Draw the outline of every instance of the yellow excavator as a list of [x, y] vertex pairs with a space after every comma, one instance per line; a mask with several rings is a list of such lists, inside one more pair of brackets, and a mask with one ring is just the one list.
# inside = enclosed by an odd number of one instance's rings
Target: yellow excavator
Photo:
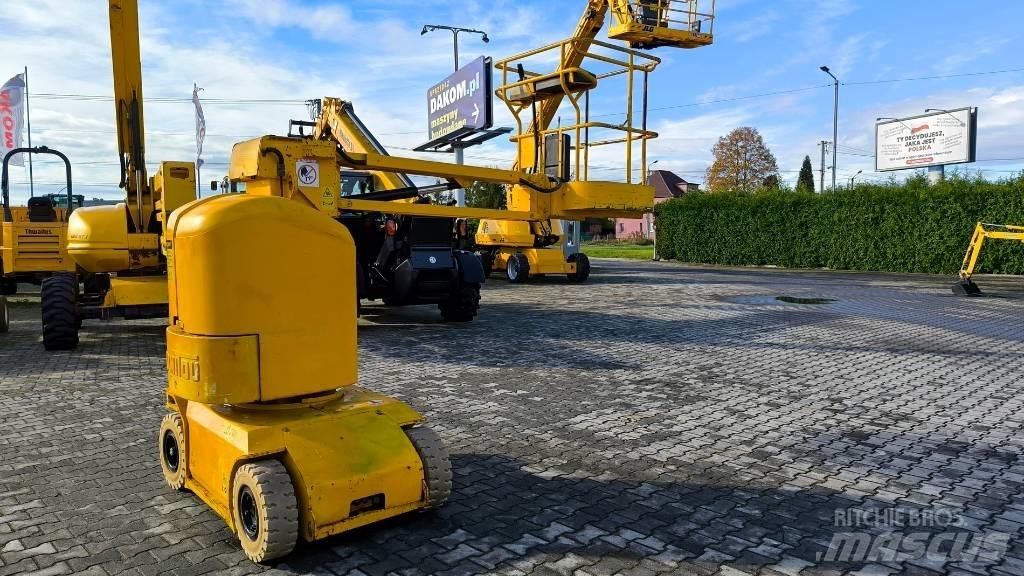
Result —
[[[653, 209], [653, 188], [630, 179], [630, 156], [634, 142], [645, 158], [647, 141], [657, 135], [636, 125], [631, 113], [622, 124], [602, 126], [621, 133], [627, 156], [624, 182], [589, 179], [587, 147], [571, 147], [568, 139], [594, 127], [577, 104], [598, 82], [582, 63], [608, 65], [606, 74], [632, 77], [652, 73], [660, 61], [639, 51], [601, 42], [600, 52], [577, 46], [573, 38], [496, 63], [506, 74], [499, 92], [516, 103], [518, 166], [551, 166], [550, 171], [484, 168], [350, 151], [334, 138], [265, 136], [234, 145], [229, 175], [247, 193], [214, 196], [188, 203], [170, 214], [163, 247], [167, 259], [170, 323], [167, 333], [167, 409], [157, 443], [164, 477], [171, 488], [192, 491], [227, 522], [249, 558], [259, 563], [289, 554], [299, 538], [312, 541], [412, 511], [443, 506], [453, 488], [451, 466], [443, 441], [423, 424], [425, 418], [405, 403], [358, 386], [356, 315], [358, 244], [339, 218], [344, 213], [375, 213], [412, 218], [514, 220], [518, 221], [579, 220], [588, 217], [633, 217]], [[395, 173], [438, 178], [461, 188], [483, 181], [509, 186], [509, 210], [474, 209], [360, 194], [342, 195], [342, 172], [351, 170], [367, 173]], [[574, 121], [559, 128], [557, 145], [543, 150], [523, 125], [521, 113], [557, 96], [573, 103]], [[645, 46], [660, 45], [680, 35], [662, 20], [647, 21], [649, 6], [666, 7], [669, 2], [617, 3], [644, 9], [616, 15], [626, 40]], [[565, 50], [580, 50], [581, 67], [543, 75], [507, 74], [536, 54], [545, 60]]]
[[[535, 149], [544, 146], [568, 155], [573, 147], [559, 144], [566, 131], [551, 128], [556, 119], [565, 94], [572, 100], [573, 85], [584, 87], [610, 77], [604, 74], [596, 74], [581, 67], [586, 53], [594, 44], [610, 10], [613, 17], [609, 32], [611, 38], [628, 42], [631, 47], [644, 49], [664, 46], [685, 49], [707, 46], [713, 43], [714, 2], [699, 2], [695, 0], [592, 0], [588, 5], [571, 40], [558, 54], [559, 64], [554, 74], [542, 75], [515, 68], [509, 71], [545, 80], [537, 82], [538, 95], [522, 89], [498, 90], [498, 97], [512, 107], [532, 106], [534, 117], [528, 128], [517, 137], [534, 140], [532, 149], [528, 143], [516, 164], [527, 172], [539, 169]], [[579, 223], [555, 220], [528, 222], [505, 220], [481, 220], [475, 238], [486, 275], [500, 270], [511, 283], [523, 283], [531, 276], [566, 275], [570, 282], [583, 282], [589, 277], [591, 268], [587, 256], [579, 251]], [[584, 139], [575, 146], [588, 152], [590, 148], [623, 142], [622, 135], [607, 139], [590, 140], [590, 131], [608, 127], [588, 120], [584, 126]], [[557, 168], [557, 155], [548, 153], [546, 172]], [[641, 182], [646, 184], [646, 170], [641, 170]], [[642, 97], [647, 95], [646, 77]], [[633, 87], [631, 83], [628, 88], [631, 98]], [[589, 117], [589, 100], [585, 104]]]
[[964, 296], [975, 296], [983, 293], [972, 278], [984, 244], [987, 239], [1014, 240], [1024, 243], [1024, 226], [993, 224], [978, 222], [973, 233], [959, 273], [959, 280], [951, 287], [954, 294]]
[[161, 162], [155, 177], [148, 177], [145, 155], [142, 79], [137, 4], [136, 0], [108, 0], [113, 69], [115, 114], [121, 177], [120, 187], [125, 190], [125, 201], [115, 205], [87, 207], [73, 211], [68, 221], [67, 252], [79, 270], [53, 275], [42, 282], [41, 293], [43, 343], [46, 350], [69, 350], [78, 345], [82, 319], [143, 318], [165, 317], [167, 313], [166, 259], [161, 250], [161, 238], [168, 213], [196, 198], [196, 170], [193, 162]]
[[[0, 334], [9, 330], [9, 311], [6, 297], [16, 293], [20, 282], [39, 284], [50, 275], [74, 270], [74, 263], [67, 255], [65, 248], [67, 221], [70, 214], [82, 201], [82, 197], [72, 194], [71, 164], [67, 156], [58, 151], [42, 146], [29, 148], [16, 148], [5, 154], [1, 162], [0, 189], [2, 193], [2, 202], [0, 218]], [[57, 156], [65, 164], [66, 182], [66, 197], [55, 194], [31, 197], [24, 208], [11, 206], [10, 193], [9, 164], [16, 155], [21, 153], [51, 155]]]

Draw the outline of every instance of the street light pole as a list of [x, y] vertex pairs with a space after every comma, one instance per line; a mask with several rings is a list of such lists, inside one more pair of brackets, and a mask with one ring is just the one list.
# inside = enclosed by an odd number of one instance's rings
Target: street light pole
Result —
[[835, 191], [836, 187], [836, 179], [837, 167], [836, 158], [837, 150], [836, 146], [837, 142], [838, 124], [839, 79], [830, 71], [829, 66], [821, 66], [819, 69], [828, 74], [834, 81], [834, 104], [833, 127], [833, 132], [832, 151], [833, 155], [832, 162], [832, 190]]
[[849, 188], [852, 188], [854, 184], [855, 178], [863, 172], [863, 170], [858, 170], [854, 175], [850, 177], [849, 182]]
[[[486, 32], [480, 30], [442, 25], [424, 25], [421, 31], [421, 36], [436, 30], [447, 30], [453, 32], [454, 54], [454, 70], [459, 71], [459, 32], [466, 32], [481, 35], [484, 43], [489, 43], [489, 38]], [[457, 142], [453, 142], [452, 146], [455, 154], [455, 163], [458, 165], [464, 165], [464, 149]], [[465, 190], [461, 188], [455, 191], [456, 204], [460, 207], [465, 207]]]

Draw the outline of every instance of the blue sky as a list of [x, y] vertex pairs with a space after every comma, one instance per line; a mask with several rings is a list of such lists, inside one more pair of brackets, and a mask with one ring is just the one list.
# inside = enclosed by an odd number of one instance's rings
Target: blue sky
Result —
[[[719, 0], [714, 45], [694, 50], [659, 49], [653, 53], [664, 61], [652, 77], [650, 124], [662, 137], [651, 145], [651, 161], [700, 182], [716, 138], [741, 125], [758, 128], [777, 157], [783, 178], [792, 181], [805, 154], [817, 161], [817, 141], [831, 138], [832, 90], [818, 66], [828, 64], [841, 80], [839, 180], [863, 168], [862, 180], [884, 180], [890, 176], [872, 173], [873, 126], [875, 117], [919, 114], [926, 108], [979, 106], [979, 162], [962, 168], [996, 178], [1024, 168], [1024, 145], [1019, 137], [1024, 118], [1024, 64], [1021, 60], [1023, 2], [902, 1], [898, 2]], [[328, 95], [353, 100], [359, 114], [394, 154], [408, 154], [426, 135], [426, 90], [451, 70], [451, 41], [448, 33], [418, 34], [424, 23], [449, 24], [487, 30], [490, 45], [465, 36], [461, 48], [464, 62], [482, 53], [498, 58], [569, 36], [583, 8], [584, 0], [531, 0], [393, 1], [243, 0], [158, 2], [143, 0], [140, 4], [146, 98], [189, 98], [193, 81], [205, 88], [207, 127], [204, 180], [224, 175], [231, 143], [262, 134], [285, 132], [288, 118], [307, 118], [301, 100]], [[33, 142], [65, 150], [74, 161], [78, 191], [89, 196], [120, 197], [111, 101], [69, 98], [63, 95], [109, 96], [112, 92], [106, 3], [51, 0], [7, 0], [0, 19], [0, 76], [8, 77], [28, 65], [33, 102]], [[190, 159], [194, 154], [192, 109], [186, 101], [151, 101], [146, 104], [147, 161]], [[467, 163], [504, 166], [512, 161], [512, 148], [503, 141], [467, 151]], [[622, 111], [620, 94], [594, 94], [593, 113]], [[42, 164], [35, 175], [41, 191], [59, 188], [57, 166]], [[24, 171], [13, 169], [15, 199], [26, 196]], [[624, 163], [619, 153], [601, 155], [601, 164]], [[286, 100], [282, 104], [238, 102], [255, 99]], [[511, 121], [498, 102], [499, 124]], [[949, 78], [893, 81], [938, 76]]]

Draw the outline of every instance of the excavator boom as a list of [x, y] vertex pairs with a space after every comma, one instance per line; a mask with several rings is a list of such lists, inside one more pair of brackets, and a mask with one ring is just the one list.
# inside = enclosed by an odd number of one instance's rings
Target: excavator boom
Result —
[[145, 159], [142, 77], [139, 34], [138, 3], [134, 0], [109, 0], [108, 4], [113, 71], [115, 114], [121, 177], [120, 187], [125, 189], [130, 213], [137, 229], [144, 230], [149, 220], [152, 204], [149, 190]]

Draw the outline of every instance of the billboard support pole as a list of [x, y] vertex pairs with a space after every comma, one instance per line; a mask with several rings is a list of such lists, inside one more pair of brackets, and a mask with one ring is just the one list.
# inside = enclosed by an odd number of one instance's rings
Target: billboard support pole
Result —
[[[440, 25], [425, 25], [421, 31], [421, 35], [439, 29], [448, 30], [453, 33], [454, 51], [454, 69], [456, 73], [460, 70], [459, 60], [459, 32], [466, 32], [481, 35], [483, 42], [488, 44], [489, 38], [485, 31], [472, 29]], [[464, 165], [464, 154], [463, 147], [456, 143], [453, 145], [455, 156], [455, 163], [458, 165]], [[465, 190], [461, 188], [454, 191], [457, 206], [461, 207], [465, 207]]]
[[928, 184], [933, 185], [938, 184], [944, 180], [944, 165], [937, 165], [928, 167], [927, 176]]

